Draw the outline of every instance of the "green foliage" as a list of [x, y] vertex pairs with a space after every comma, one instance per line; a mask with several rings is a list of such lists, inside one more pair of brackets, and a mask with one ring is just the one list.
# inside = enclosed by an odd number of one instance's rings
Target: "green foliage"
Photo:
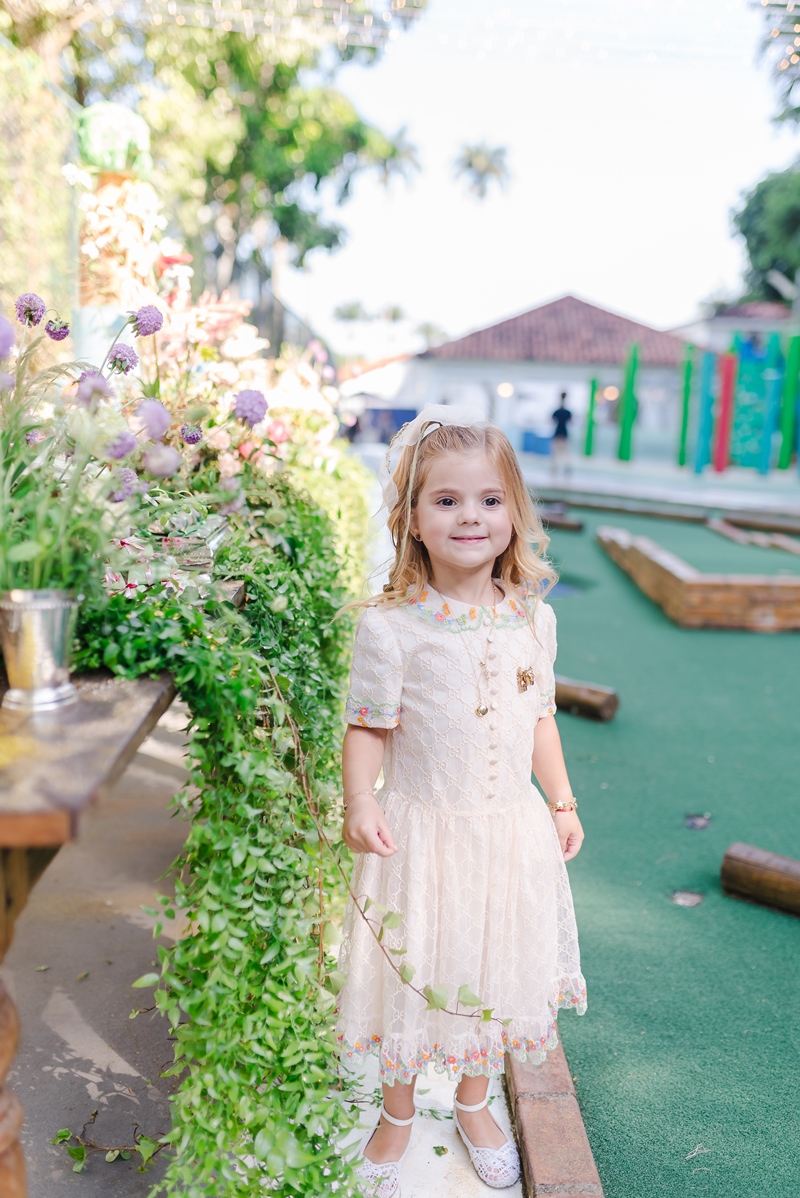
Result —
[[[332, 1000], [323, 986], [320, 895], [330, 888], [331, 867], [323, 857], [315, 826], [297, 779], [288, 713], [300, 727], [305, 765], [320, 818], [326, 819], [335, 793], [342, 696], [352, 619], [335, 615], [348, 596], [339, 583], [340, 563], [329, 518], [311, 505], [288, 473], [251, 482], [246, 508], [217, 562], [227, 575], [247, 579], [248, 601], [242, 613], [213, 598], [196, 607], [171, 591], [154, 588], [133, 601], [117, 595], [84, 608], [79, 633], [79, 669], [105, 665], [129, 678], [168, 669], [191, 712], [191, 788], [175, 798], [176, 808], [190, 823], [186, 845], [173, 867], [174, 899], [160, 898], [164, 917], [180, 912], [189, 930], [172, 947], [158, 946], [162, 972], [154, 995], [175, 1036], [175, 1061], [167, 1072], [181, 1078], [167, 1140], [172, 1154], [166, 1177], [153, 1193], [199, 1198], [254, 1194], [264, 1178], [274, 1183], [275, 1194], [319, 1198], [336, 1183], [338, 1194], [354, 1194], [350, 1168], [336, 1147], [353, 1120], [338, 1089]], [[280, 675], [280, 694], [271, 680], [271, 669]], [[330, 990], [344, 981], [333, 973]], [[283, 514], [276, 534], [274, 512]]]
[[316, 70], [321, 50], [310, 42], [276, 47], [269, 39], [188, 27], [114, 29], [110, 37], [105, 23], [88, 22], [71, 37], [66, 54], [71, 76], [66, 83], [80, 102], [136, 97], [138, 109], [151, 125], [155, 183], [165, 204], [177, 215], [200, 267], [208, 253], [202, 239], [215, 238], [220, 249], [216, 288], [226, 287], [234, 269], [248, 257], [265, 278], [271, 271], [271, 249], [276, 236], [293, 245], [298, 265], [313, 248], [333, 249], [342, 243], [343, 228], [323, 215], [322, 186], [330, 184], [339, 203], [347, 197], [356, 174], [374, 168], [383, 182], [418, 169], [415, 154], [402, 129], [393, 140], [361, 118], [349, 100], [331, 84], [333, 56], [324, 75]]
[[733, 216], [734, 225], [744, 239], [749, 263], [745, 278], [749, 298], [778, 300], [782, 298], [766, 279], [769, 270], [778, 270], [793, 280], [800, 266], [800, 170], [791, 168], [781, 172], [772, 173], [762, 180], [745, 196], [743, 205]]

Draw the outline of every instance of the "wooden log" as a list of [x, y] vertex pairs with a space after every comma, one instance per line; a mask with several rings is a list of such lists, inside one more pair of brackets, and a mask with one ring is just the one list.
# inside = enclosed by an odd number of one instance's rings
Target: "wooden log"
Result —
[[560, 530], [575, 531], [579, 532], [583, 530], [583, 522], [565, 513], [563, 505], [552, 506], [540, 506], [539, 513], [543, 523], [546, 527]]
[[566, 678], [562, 676], [556, 676], [556, 703], [558, 707], [569, 712], [606, 722], [614, 718], [619, 706], [619, 696], [613, 688]]
[[786, 911], [800, 916], [800, 861], [786, 857], [737, 841], [729, 847], [724, 856], [721, 868], [721, 884], [725, 892]]

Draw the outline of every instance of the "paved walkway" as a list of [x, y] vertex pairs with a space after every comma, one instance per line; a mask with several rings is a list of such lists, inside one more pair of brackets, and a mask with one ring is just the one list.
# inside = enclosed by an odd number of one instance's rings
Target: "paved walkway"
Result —
[[171, 863], [185, 839], [186, 826], [168, 816], [168, 802], [187, 776], [181, 765], [181, 714], [174, 708], [167, 712], [128, 770], [97, 809], [85, 816], [80, 839], [63, 847], [36, 886], [16, 928], [15, 939], [0, 972], [18, 1008], [22, 1022], [21, 1046], [7, 1078], [25, 1108], [22, 1141], [26, 1158], [29, 1198], [145, 1198], [162, 1169], [157, 1159], [149, 1173], [138, 1173], [139, 1159], [106, 1163], [102, 1153], [93, 1153], [82, 1174], [75, 1174], [65, 1148], [48, 1143], [62, 1127], [78, 1132], [95, 1110], [98, 1116], [85, 1135], [106, 1146], [131, 1143], [135, 1126], [153, 1138], [170, 1128], [168, 1096], [175, 1083], [158, 1075], [173, 1057], [167, 1022], [156, 1013], [129, 1018], [134, 1007], [148, 1004], [152, 991], [131, 990], [133, 980], [157, 966], [152, 920], [140, 908], [152, 905], [165, 883], [157, 881]]
[[[429, 1078], [419, 1078], [416, 1091], [418, 1115], [412, 1130], [410, 1150], [403, 1167], [399, 1198], [482, 1198], [494, 1192], [480, 1181], [470, 1163], [467, 1151], [455, 1129], [452, 1114], [455, 1085], [446, 1078], [431, 1071]], [[375, 1101], [365, 1103], [361, 1119], [364, 1139], [377, 1121], [380, 1096], [378, 1089], [377, 1063], [373, 1060], [365, 1080], [365, 1090]], [[492, 1113], [507, 1135], [511, 1134], [508, 1107], [504, 1088], [499, 1079], [490, 1084], [490, 1099]], [[523, 1190], [520, 1183], [502, 1192], [510, 1198], [522, 1198]]]

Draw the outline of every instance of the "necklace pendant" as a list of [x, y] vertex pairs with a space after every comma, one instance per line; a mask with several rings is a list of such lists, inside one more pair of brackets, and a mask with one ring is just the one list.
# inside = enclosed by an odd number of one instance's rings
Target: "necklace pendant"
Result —
[[487, 716], [489, 710], [488, 706], [484, 703], [480, 703], [476, 709], [476, 714], [481, 717]]

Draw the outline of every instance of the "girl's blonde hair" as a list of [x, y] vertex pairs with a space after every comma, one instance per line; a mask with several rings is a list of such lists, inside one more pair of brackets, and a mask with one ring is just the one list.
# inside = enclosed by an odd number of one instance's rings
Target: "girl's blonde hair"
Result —
[[382, 593], [364, 602], [403, 603], [419, 599], [429, 579], [430, 564], [426, 548], [410, 534], [411, 513], [416, 506], [433, 460], [449, 453], [484, 452], [502, 481], [512, 524], [512, 535], [508, 546], [495, 562], [492, 574], [503, 582], [507, 593], [535, 599], [544, 595], [556, 580], [556, 574], [545, 554], [549, 541], [524, 482], [515, 453], [506, 435], [494, 425], [446, 425], [434, 429], [414, 444], [404, 446], [392, 477], [399, 495], [389, 514], [388, 526], [395, 549], [395, 560]]

